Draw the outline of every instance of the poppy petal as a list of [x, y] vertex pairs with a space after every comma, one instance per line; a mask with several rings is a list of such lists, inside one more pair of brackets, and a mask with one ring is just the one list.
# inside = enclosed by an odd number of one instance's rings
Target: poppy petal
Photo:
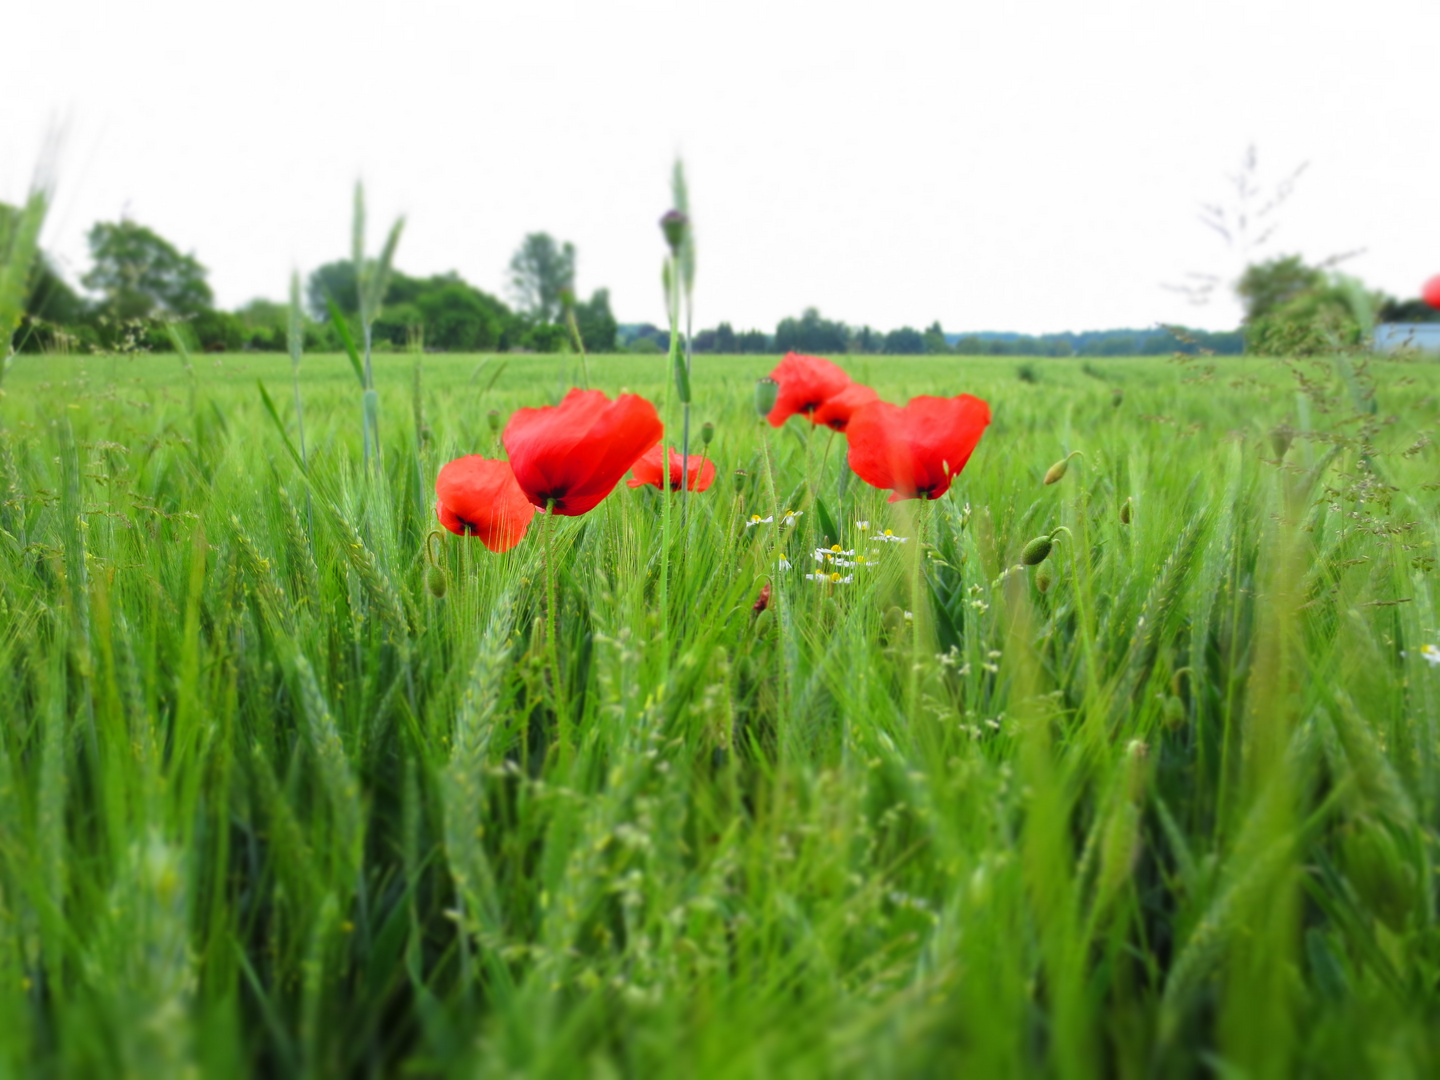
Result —
[[963, 394], [953, 398], [922, 396], [914, 398], [903, 408], [879, 401], [865, 405], [853, 412], [847, 431], [850, 469], [868, 484], [893, 491], [891, 502], [909, 498], [939, 498], [948, 491], [955, 476], [963, 470], [990, 421], [989, 404], [971, 395]]
[[786, 354], [769, 375], [779, 384], [775, 405], [766, 418], [773, 427], [780, 427], [792, 415], [799, 413], [811, 414], [826, 401], [842, 392], [851, 382], [849, 376], [835, 364], [823, 358], [790, 352]]
[[509, 551], [524, 537], [535, 510], [519, 486], [509, 463], [469, 455], [450, 462], [441, 468], [436, 480], [437, 516], [444, 527], [460, 535], [475, 535], [493, 552]]
[[857, 383], [851, 383], [836, 395], [825, 400], [811, 415], [811, 421], [817, 425], [824, 425], [841, 432], [846, 431], [854, 411], [866, 404], [879, 400], [878, 395], [871, 387]]

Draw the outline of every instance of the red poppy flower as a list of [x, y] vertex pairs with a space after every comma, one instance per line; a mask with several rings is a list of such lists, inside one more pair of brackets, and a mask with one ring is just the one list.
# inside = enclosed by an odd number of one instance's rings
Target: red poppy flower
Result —
[[953, 398], [926, 396], [913, 397], [904, 408], [878, 401], [862, 406], [852, 415], [847, 432], [850, 468], [864, 481], [877, 488], [893, 490], [889, 502], [913, 498], [937, 499], [947, 492], [954, 477], [961, 472], [991, 419], [988, 403], [966, 393]]
[[839, 393], [823, 402], [811, 415], [812, 422], [818, 425], [825, 425], [836, 431], [842, 432], [846, 431], [852, 414], [863, 405], [879, 400], [878, 395], [872, 388], [858, 383], [851, 383]]
[[849, 376], [835, 364], [822, 358], [789, 352], [769, 375], [779, 384], [777, 402], [766, 418], [773, 427], [780, 427], [792, 415], [800, 412], [810, 417], [827, 400], [841, 393], [851, 382]]
[[478, 455], [469, 455], [449, 462], [441, 468], [436, 480], [437, 516], [444, 527], [455, 534], [478, 536], [490, 551], [501, 552], [510, 550], [524, 537], [535, 510], [517, 483], [509, 462], [486, 459]]
[[1425, 282], [1422, 291], [1422, 298], [1430, 307], [1440, 309], [1440, 275], [1436, 275]]
[[[677, 490], [680, 485], [682, 467], [680, 457], [673, 447], [669, 448], [669, 480], [662, 479], [661, 447], [657, 444], [638, 459], [633, 466], [634, 477], [626, 482], [633, 488], [649, 484], [661, 489]], [[688, 490], [703, 492], [712, 484], [716, 471], [713, 461], [690, 455], [685, 466], [685, 483]]]
[[503, 439], [518, 485], [532, 504], [544, 510], [553, 500], [555, 513], [569, 516], [583, 515], [605, 498], [639, 457], [660, 441], [664, 429], [652, 403], [634, 394], [621, 394], [613, 403], [603, 392], [572, 389], [558, 406], [518, 409], [504, 430]]

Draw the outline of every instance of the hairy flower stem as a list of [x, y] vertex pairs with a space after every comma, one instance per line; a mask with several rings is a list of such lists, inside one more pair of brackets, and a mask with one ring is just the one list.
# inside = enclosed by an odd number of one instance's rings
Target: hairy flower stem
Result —
[[558, 647], [558, 612], [554, 560], [553, 537], [555, 526], [554, 499], [548, 501], [545, 517], [544, 542], [544, 565], [546, 592], [546, 650], [550, 673], [550, 687], [553, 707], [557, 718], [558, 736], [562, 761], [568, 760], [570, 749], [570, 719], [563, 699]]
[[782, 552], [781, 532], [782, 528], [781, 510], [775, 486], [769, 432], [762, 423], [762, 443], [768, 492], [774, 519], [773, 523], [774, 545], [770, 555], [770, 565], [765, 569], [775, 582], [771, 604], [773, 609], [779, 648], [780, 668], [781, 719], [783, 724], [787, 720], [789, 700], [787, 671], [785, 658], [784, 593], [778, 574]]

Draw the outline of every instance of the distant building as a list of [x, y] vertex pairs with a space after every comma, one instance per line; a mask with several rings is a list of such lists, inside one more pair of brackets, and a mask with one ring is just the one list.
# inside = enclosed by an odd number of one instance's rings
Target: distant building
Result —
[[1403, 349], [1420, 351], [1425, 353], [1440, 354], [1440, 323], [1384, 323], [1376, 325], [1374, 332], [1375, 351], [1390, 353]]

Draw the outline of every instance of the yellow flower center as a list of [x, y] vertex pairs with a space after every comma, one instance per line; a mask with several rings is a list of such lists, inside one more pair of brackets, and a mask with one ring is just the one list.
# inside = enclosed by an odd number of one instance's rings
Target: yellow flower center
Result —
[[835, 572], [830, 575], [831, 582], [839, 582], [842, 578], [842, 574]]

